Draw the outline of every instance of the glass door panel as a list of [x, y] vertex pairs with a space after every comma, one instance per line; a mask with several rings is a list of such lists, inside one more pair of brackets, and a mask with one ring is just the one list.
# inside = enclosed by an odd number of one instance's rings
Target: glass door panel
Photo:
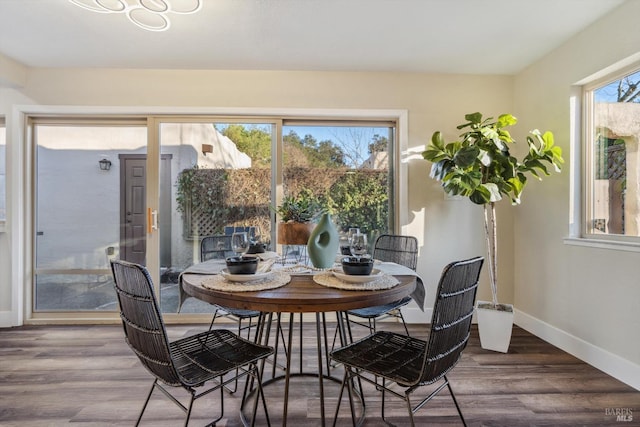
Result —
[[[116, 311], [117, 307], [109, 263], [110, 258], [118, 258], [145, 263], [145, 216], [138, 213], [144, 212], [144, 183], [147, 136], [147, 129], [145, 124], [122, 125], [40, 124], [36, 122], [33, 127], [35, 146], [35, 169], [34, 266], [33, 311]], [[128, 163], [133, 158], [138, 164]]]
[[[169, 313], [192, 313], [211, 312], [209, 305], [189, 297], [181, 304], [179, 293], [178, 275], [191, 265], [201, 262], [200, 245], [203, 238], [209, 236], [229, 236], [234, 229], [241, 228], [259, 236], [264, 244], [270, 247], [272, 230], [271, 210], [272, 166], [272, 147], [274, 143], [275, 125], [270, 123], [238, 123], [213, 121], [205, 122], [164, 121], [159, 125], [161, 161], [160, 172], [159, 222], [160, 240], [161, 298], [162, 311]], [[206, 256], [222, 258], [230, 254], [229, 248], [222, 247]]]
[[319, 203], [333, 213], [332, 217], [344, 241], [349, 229], [356, 227], [368, 235], [368, 241], [371, 246], [378, 235], [394, 230], [393, 208], [394, 190], [393, 179], [395, 126], [375, 123], [317, 123], [289, 121], [283, 126], [284, 186], [284, 196], [295, 196], [305, 192], [311, 193]]

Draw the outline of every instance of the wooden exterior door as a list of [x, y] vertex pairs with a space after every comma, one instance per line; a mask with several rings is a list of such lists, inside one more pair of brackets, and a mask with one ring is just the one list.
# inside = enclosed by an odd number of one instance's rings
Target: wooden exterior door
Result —
[[146, 155], [124, 155], [120, 157], [121, 167], [121, 181], [120, 238], [120, 258], [127, 261], [145, 265], [146, 251], [146, 229], [147, 225], [146, 210]]
[[[120, 259], [145, 265], [146, 251], [147, 218], [146, 203], [146, 154], [120, 155], [121, 169], [120, 190], [121, 194], [120, 199], [120, 225]], [[160, 252], [161, 266], [166, 267], [171, 267], [171, 221], [166, 219], [171, 218], [171, 154], [161, 154], [160, 185], [162, 189], [160, 202], [160, 219], [161, 245]]]

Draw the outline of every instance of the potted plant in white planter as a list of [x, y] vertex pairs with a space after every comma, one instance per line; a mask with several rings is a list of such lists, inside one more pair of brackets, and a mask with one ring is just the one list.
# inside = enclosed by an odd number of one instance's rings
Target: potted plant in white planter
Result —
[[[481, 113], [465, 114], [466, 122], [456, 127], [465, 131], [456, 142], [445, 143], [444, 139], [439, 131], [434, 133], [430, 144], [423, 153], [423, 157], [433, 163], [430, 176], [441, 182], [444, 189], [448, 194], [468, 197], [473, 203], [484, 206], [484, 224], [487, 247], [487, 255], [492, 298], [492, 302], [478, 301], [477, 306], [478, 322], [482, 348], [504, 352], [508, 351], [513, 321], [513, 306], [509, 304], [499, 304], [497, 296], [497, 226], [495, 206], [504, 196], [509, 198], [513, 206], [521, 203], [521, 195], [530, 174], [539, 179], [548, 174], [547, 166], [552, 166], [559, 173], [563, 162], [561, 147], [555, 146], [552, 133], [533, 130], [527, 138], [529, 151], [520, 161], [511, 154], [509, 145], [515, 142], [506, 128], [517, 123], [517, 119], [510, 114], [500, 115], [496, 121], [492, 118], [483, 119]], [[492, 332], [489, 328], [495, 319], [501, 331]]]

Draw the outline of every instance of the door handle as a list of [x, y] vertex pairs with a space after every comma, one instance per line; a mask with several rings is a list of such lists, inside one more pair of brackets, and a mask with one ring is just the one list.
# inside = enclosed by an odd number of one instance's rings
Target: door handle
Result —
[[148, 226], [148, 234], [152, 234], [153, 230], [158, 230], [158, 214], [157, 210], [153, 210], [150, 208], [148, 208], [148, 222], [147, 220]]

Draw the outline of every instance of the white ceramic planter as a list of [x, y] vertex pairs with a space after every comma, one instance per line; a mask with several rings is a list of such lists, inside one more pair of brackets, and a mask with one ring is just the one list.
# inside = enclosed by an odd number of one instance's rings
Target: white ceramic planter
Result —
[[506, 353], [509, 347], [511, 337], [513, 322], [513, 306], [509, 304], [501, 304], [508, 310], [498, 310], [490, 308], [481, 308], [485, 305], [491, 305], [491, 302], [481, 301], [477, 301], [476, 308], [477, 317], [481, 346], [484, 349]]

